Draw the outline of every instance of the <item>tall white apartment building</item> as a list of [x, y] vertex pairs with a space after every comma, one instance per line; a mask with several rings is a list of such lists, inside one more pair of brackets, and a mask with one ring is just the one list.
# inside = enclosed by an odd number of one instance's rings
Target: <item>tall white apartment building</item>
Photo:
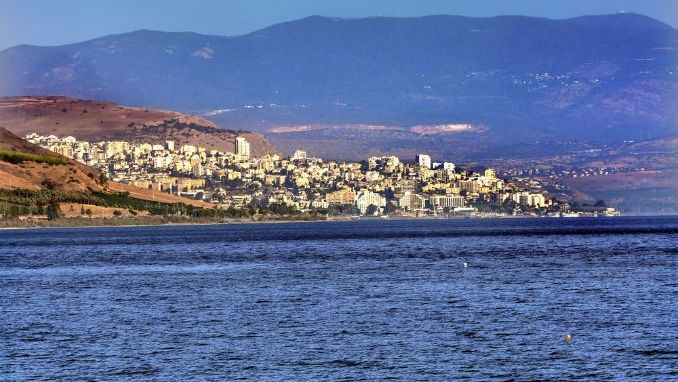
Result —
[[430, 169], [432, 165], [431, 158], [429, 155], [423, 154], [419, 154], [416, 156], [416, 160], [419, 165], [419, 166], [424, 167]]
[[240, 159], [249, 159], [250, 157], [250, 145], [244, 137], [236, 137], [236, 156]]

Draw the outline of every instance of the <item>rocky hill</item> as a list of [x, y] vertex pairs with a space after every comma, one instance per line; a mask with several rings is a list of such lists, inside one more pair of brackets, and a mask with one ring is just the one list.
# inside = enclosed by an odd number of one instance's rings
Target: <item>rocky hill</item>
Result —
[[276, 151], [260, 134], [249, 132], [224, 130], [204, 118], [171, 111], [143, 108], [127, 107], [108, 102], [84, 100], [58, 96], [44, 97], [12, 97], [0, 98], [0, 125], [20, 137], [34, 132], [45, 135], [50, 134], [58, 136], [73, 136], [79, 139], [92, 141], [107, 140], [124, 140], [154, 143], [161, 143], [167, 140], [173, 140], [178, 144], [190, 143], [213, 149], [233, 152], [235, 137], [241, 135], [247, 138], [254, 153], [258, 155]]

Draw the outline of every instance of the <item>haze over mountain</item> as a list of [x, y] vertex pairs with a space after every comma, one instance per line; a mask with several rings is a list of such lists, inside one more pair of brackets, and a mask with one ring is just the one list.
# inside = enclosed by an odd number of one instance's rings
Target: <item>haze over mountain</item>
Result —
[[355, 159], [369, 154], [391, 153], [409, 155], [422, 148], [449, 159], [537, 140], [580, 139], [613, 141], [675, 136], [678, 130], [678, 30], [650, 18], [635, 14], [617, 14], [560, 20], [512, 16], [477, 18], [450, 16], [343, 19], [316, 16], [276, 25], [246, 35], [230, 37], [148, 31], [137, 31], [59, 47], [17, 46], [0, 52], [0, 95], [59, 94], [92, 99], [104, 99], [135, 106], [168, 108], [205, 115], [225, 128], [263, 131], [283, 152], [300, 145], [318, 154]]

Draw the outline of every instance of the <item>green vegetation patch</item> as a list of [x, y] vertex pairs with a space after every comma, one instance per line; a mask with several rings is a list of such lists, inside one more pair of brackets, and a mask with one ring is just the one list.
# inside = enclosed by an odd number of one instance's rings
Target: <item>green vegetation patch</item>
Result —
[[132, 210], [145, 210], [154, 215], [168, 215], [182, 213], [193, 212], [191, 207], [187, 207], [182, 204], [172, 204], [146, 201], [130, 197], [126, 194], [111, 194], [99, 193], [91, 194], [75, 192], [63, 192], [47, 188], [37, 191], [24, 189], [6, 190], [0, 190], [0, 214], [5, 216], [36, 215], [47, 214], [49, 206], [61, 203], [73, 203], [94, 205], [106, 207], [114, 207]]
[[58, 215], [58, 210], [55, 206], [62, 202], [99, 205], [103, 202], [101, 199], [84, 193], [68, 192], [63, 192], [46, 189], [37, 191], [22, 189], [10, 190], [2, 189], [0, 192], [0, 213], [4, 216], [36, 215], [51, 214]]
[[6, 150], [0, 149], [0, 160], [12, 163], [17, 164], [21, 163], [25, 161], [30, 161], [40, 163], [44, 163], [52, 165], [63, 165], [67, 163], [66, 159], [61, 157], [48, 155], [33, 154], [19, 151]]
[[144, 211], [148, 211], [151, 215], [164, 215], [185, 214], [198, 208], [195, 207], [187, 206], [182, 203], [165, 203], [138, 199], [130, 197], [128, 193], [112, 193], [108, 194], [104, 193], [95, 193], [95, 195], [100, 201], [98, 205], [102, 206]]
[[[131, 197], [128, 193], [95, 193], [91, 194], [74, 192], [64, 192], [51, 189], [38, 190], [18, 189], [12, 190], [0, 189], [0, 216], [6, 218], [12, 218], [24, 215], [46, 215], [50, 220], [60, 216], [58, 203], [75, 203], [102, 206], [128, 210], [132, 215], [136, 215], [136, 211], [147, 211], [151, 215], [167, 217], [171, 216], [189, 218], [207, 222], [219, 221], [231, 218], [252, 218], [258, 216], [259, 220], [275, 220], [284, 216], [286, 220], [314, 220], [318, 218], [318, 214], [304, 214], [285, 204], [273, 204], [266, 207], [255, 208], [251, 206], [247, 208], [203, 208], [181, 203], [166, 203], [144, 200]], [[82, 206], [81, 215], [91, 215], [91, 211]], [[119, 216], [123, 213], [119, 211], [114, 216]]]
[[152, 215], [181, 215], [195, 217], [215, 218], [232, 217], [246, 217], [250, 215], [249, 211], [240, 209], [207, 209], [179, 203], [165, 203], [138, 199], [131, 197], [126, 193], [114, 193], [110, 194], [102, 193], [87, 194], [85, 193], [57, 191], [49, 188], [37, 191], [25, 189], [18, 189], [12, 190], [0, 189], [0, 215], [7, 217], [26, 215], [48, 215], [58, 203], [72, 203], [85, 204], [125, 209], [132, 211], [147, 211]]
[[165, 216], [172, 215], [180, 215], [204, 218], [240, 218], [247, 217], [255, 213], [245, 209], [240, 209], [230, 208], [226, 209], [210, 208], [212, 209], [198, 207], [181, 203], [165, 203], [138, 199], [131, 197], [126, 193], [114, 193], [110, 194], [98, 193], [94, 195], [101, 200], [101, 206], [147, 211], [152, 215], [161, 215]]

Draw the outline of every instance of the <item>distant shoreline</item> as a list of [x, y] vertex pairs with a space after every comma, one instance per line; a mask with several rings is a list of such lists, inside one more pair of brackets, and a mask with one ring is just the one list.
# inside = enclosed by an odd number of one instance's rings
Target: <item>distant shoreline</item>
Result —
[[162, 217], [124, 218], [59, 218], [51, 221], [49, 220], [0, 220], [0, 230], [29, 229], [56, 228], [77, 228], [90, 227], [94, 228], [117, 227], [171, 226], [206, 225], [248, 224], [257, 223], [280, 223], [303, 222], [344, 221], [352, 220], [350, 218], [312, 219], [307, 218], [293, 219], [264, 219], [260, 220], [252, 219], [231, 219], [211, 220], [207, 219], [191, 218], [193, 220], [183, 219], [179, 220]]
[[[510, 216], [477, 217], [459, 216], [455, 217], [435, 216], [416, 217], [402, 216], [395, 216], [386, 218], [374, 217], [343, 217], [315, 218], [304, 216], [296, 219], [284, 218], [279, 219], [269, 218], [260, 220], [254, 219], [237, 219], [215, 220], [190, 218], [190, 219], [175, 220], [163, 217], [125, 218], [61, 218], [50, 221], [46, 220], [0, 220], [0, 230], [42, 229], [55, 228], [91, 228], [165, 226], [188, 226], [246, 224], [304, 223], [315, 223], [345, 221], [389, 221], [412, 220], [480, 220], [503, 219], [563, 219], [567, 220], [585, 218], [596, 219], [619, 218], [606, 216], [592, 217], [559, 217], [537, 216]], [[624, 215], [624, 217], [668, 217], [677, 215]]]

